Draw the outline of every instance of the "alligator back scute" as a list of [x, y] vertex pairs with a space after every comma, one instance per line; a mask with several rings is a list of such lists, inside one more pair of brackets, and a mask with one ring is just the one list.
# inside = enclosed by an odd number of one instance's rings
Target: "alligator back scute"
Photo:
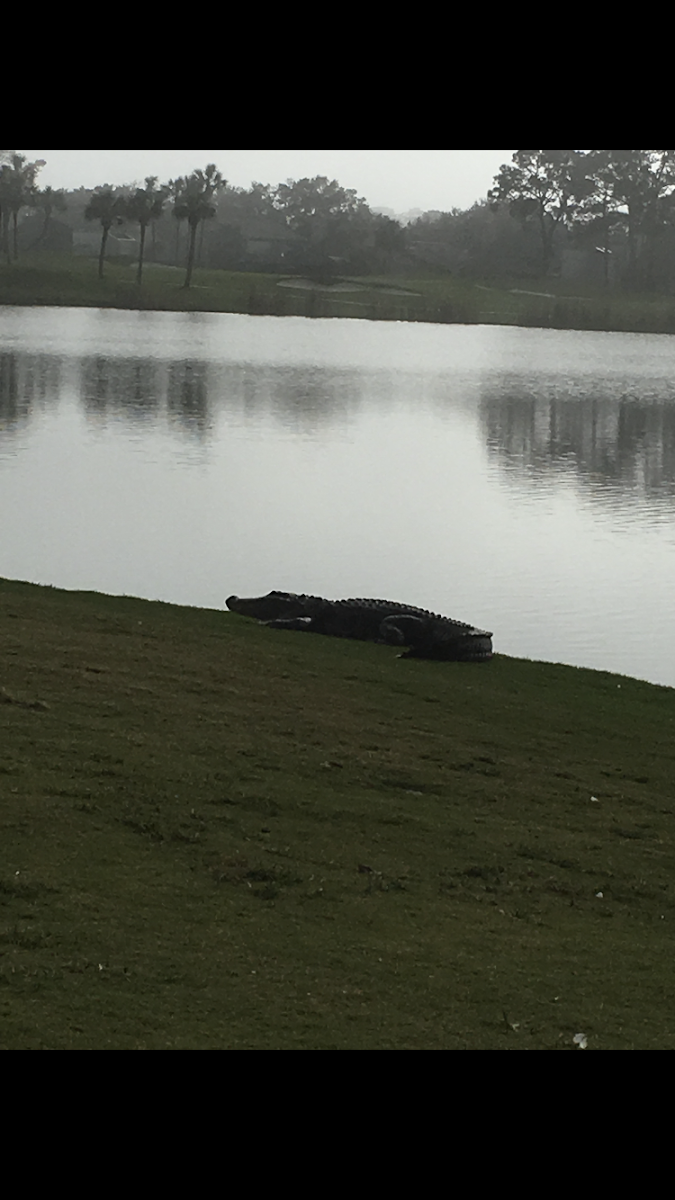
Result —
[[434, 615], [428, 611], [414, 606], [405, 605], [401, 603], [382, 600], [374, 600], [357, 598], [346, 601], [348, 605], [363, 606], [383, 611], [383, 620], [386, 615], [407, 614], [418, 616], [429, 617]]

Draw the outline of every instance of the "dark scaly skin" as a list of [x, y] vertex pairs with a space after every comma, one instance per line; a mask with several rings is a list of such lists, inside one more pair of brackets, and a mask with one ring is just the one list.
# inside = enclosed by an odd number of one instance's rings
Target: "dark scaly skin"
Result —
[[278, 592], [273, 592], [264, 597], [245, 599], [232, 596], [227, 601], [228, 608], [235, 613], [261, 621], [272, 629], [322, 634], [327, 636], [382, 643], [409, 648], [406, 658], [421, 658], [439, 661], [470, 662], [488, 661], [492, 656], [492, 634], [416, 607], [382, 600], [354, 599], [334, 602], [317, 597]]

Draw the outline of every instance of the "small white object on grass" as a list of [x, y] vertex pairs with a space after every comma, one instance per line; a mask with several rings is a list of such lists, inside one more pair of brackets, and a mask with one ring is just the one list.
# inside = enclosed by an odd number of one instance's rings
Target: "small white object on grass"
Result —
[[588, 1039], [586, 1035], [582, 1034], [577, 1034], [574, 1039], [574, 1045], [578, 1047], [579, 1050], [587, 1050], [588, 1046]]

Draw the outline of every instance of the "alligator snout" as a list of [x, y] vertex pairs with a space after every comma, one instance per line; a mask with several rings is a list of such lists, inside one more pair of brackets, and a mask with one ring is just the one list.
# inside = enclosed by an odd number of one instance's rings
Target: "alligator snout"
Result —
[[262, 597], [245, 598], [234, 596], [230, 597], [226, 602], [228, 609], [238, 615], [258, 620], [264, 623], [284, 619], [292, 619], [304, 613], [304, 603], [302, 599], [289, 593], [274, 592]]

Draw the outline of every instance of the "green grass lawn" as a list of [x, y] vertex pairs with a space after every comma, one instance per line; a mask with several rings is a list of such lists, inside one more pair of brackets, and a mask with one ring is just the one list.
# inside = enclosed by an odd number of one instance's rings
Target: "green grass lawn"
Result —
[[661, 296], [645, 296], [546, 281], [500, 283], [492, 286], [448, 276], [439, 277], [362, 279], [351, 281], [354, 291], [304, 290], [285, 286], [289, 279], [276, 275], [197, 270], [192, 290], [183, 290], [184, 271], [148, 264], [142, 289], [136, 287], [134, 263], [107, 263], [105, 280], [98, 281], [96, 260], [36, 254], [11, 267], [0, 266], [0, 304], [26, 306], [49, 305], [180, 311], [230, 312], [284, 316], [334, 317], [439, 323], [504, 324], [563, 329], [675, 333], [675, 299]]
[[0, 1048], [333, 1048], [574, 1049], [574, 1035], [585, 1033], [591, 1050], [675, 1048], [675, 692], [603, 674], [501, 658], [484, 667], [401, 661], [391, 648], [274, 632], [230, 615], [0, 582]]

